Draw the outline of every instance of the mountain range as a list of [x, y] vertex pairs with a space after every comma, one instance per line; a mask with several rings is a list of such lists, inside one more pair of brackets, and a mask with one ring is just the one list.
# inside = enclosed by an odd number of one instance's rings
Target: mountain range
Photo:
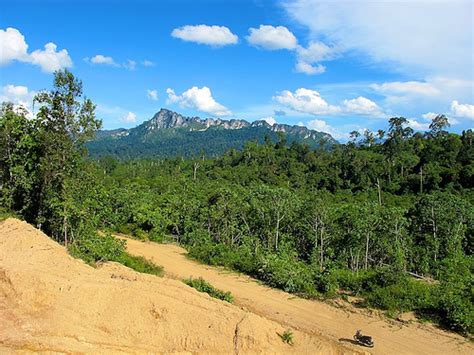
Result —
[[261, 143], [268, 137], [275, 142], [279, 140], [282, 132], [290, 144], [294, 141], [308, 145], [311, 149], [321, 146], [328, 148], [338, 143], [331, 135], [306, 128], [302, 126], [293, 126], [285, 124], [270, 124], [263, 120], [249, 122], [245, 120], [235, 119], [227, 120], [210, 118], [202, 119], [198, 117], [186, 117], [178, 113], [163, 108], [149, 120], [134, 128], [128, 129], [103, 130], [99, 131], [95, 139], [88, 142], [87, 147], [91, 157], [113, 156], [123, 159], [159, 157], [192, 156], [203, 154], [210, 156], [219, 155], [230, 149], [241, 149], [247, 141], [257, 141]]

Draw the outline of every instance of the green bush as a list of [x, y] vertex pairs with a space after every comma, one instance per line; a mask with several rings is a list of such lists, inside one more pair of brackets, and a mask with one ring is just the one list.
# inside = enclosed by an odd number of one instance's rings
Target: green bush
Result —
[[392, 312], [398, 312], [415, 311], [419, 313], [431, 312], [436, 306], [435, 288], [431, 285], [419, 280], [404, 278], [404, 279], [395, 284], [384, 287], [380, 286], [373, 289], [365, 294], [366, 302], [368, 306], [379, 308]]
[[72, 255], [80, 258], [89, 264], [93, 264], [98, 262], [117, 261], [125, 252], [125, 246], [126, 242], [123, 240], [119, 240], [108, 234], [104, 236], [100, 236], [94, 232], [88, 232], [86, 231], [68, 247]]
[[157, 265], [140, 256], [134, 256], [127, 253], [123, 253], [117, 261], [118, 262], [138, 272], [150, 274], [158, 276], [163, 276], [163, 267]]
[[182, 281], [189, 286], [194, 288], [200, 292], [207, 293], [212, 297], [218, 299], [231, 303], [233, 302], [233, 297], [231, 293], [222, 291], [215, 288], [209, 283], [202, 278], [197, 279], [189, 278]]
[[298, 260], [292, 256], [285, 253], [281, 253], [279, 254], [268, 254], [262, 257], [259, 262], [258, 277], [269, 285], [275, 287], [282, 289], [287, 292], [300, 294], [312, 297], [318, 294], [315, 287], [313, 273], [309, 266], [303, 262]]
[[122, 264], [138, 272], [151, 274], [161, 276], [163, 270], [161, 266], [156, 265], [142, 257], [132, 256], [125, 251], [126, 242], [123, 240], [119, 240], [108, 234], [104, 236], [100, 236], [96, 233], [91, 233], [89, 234], [84, 234], [69, 246], [69, 250], [72, 255], [83, 260], [90, 265], [94, 265], [99, 262], [114, 261]]

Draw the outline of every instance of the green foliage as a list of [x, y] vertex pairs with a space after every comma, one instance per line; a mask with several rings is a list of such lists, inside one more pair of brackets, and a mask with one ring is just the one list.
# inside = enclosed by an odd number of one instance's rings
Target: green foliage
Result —
[[158, 276], [163, 276], [163, 267], [159, 266], [144, 258], [140, 256], [135, 256], [128, 253], [123, 253], [116, 261], [138, 272], [150, 274]]
[[279, 335], [283, 342], [289, 344], [289, 345], [293, 345], [294, 343], [294, 335], [292, 331], [290, 330], [286, 330], [281, 334], [279, 334]]
[[233, 297], [230, 292], [226, 292], [219, 290], [214, 287], [209, 283], [202, 278], [195, 279], [192, 278], [183, 280], [183, 282], [189, 286], [194, 288], [200, 292], [207, 293], [212, 297], [218, 299], [231, 303], [233, 302]]
[[69, 245], [69, 250], [72, 255], [83, 260], [89, 264], [94, 265], [99, 262], [115, 261], [124, 265], [138, 272], [151, 274], [161, 276], [163, 271], [162, 267], [156, 265], [142, 257], [130, 255], [125, 250], [126, 241], [115, 238], [109, 234], [100, 237], [97, 233], [90, 232], [82, 235], [74, 241], [74, 243]]

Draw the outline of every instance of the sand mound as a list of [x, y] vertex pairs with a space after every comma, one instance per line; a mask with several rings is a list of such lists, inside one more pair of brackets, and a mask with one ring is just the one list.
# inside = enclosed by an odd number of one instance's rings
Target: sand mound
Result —
[[279, 336], [285, 329], [282, 325], [198, 292], [179, 281], [136, 273], [116, 263], [108, 263], [97, 269], [69, 256], [64, 248], [28, 224], [15, 219], [8, 219], [0, 224], [0, 352], [18, 352], [27, 351], [90, 353], [130, 352], [189, 353], [284, 353], [336, 354], [353, 352], [336, 343], [298, 331], [294, 331], [295, 344], [291, 346], [282, 342]]

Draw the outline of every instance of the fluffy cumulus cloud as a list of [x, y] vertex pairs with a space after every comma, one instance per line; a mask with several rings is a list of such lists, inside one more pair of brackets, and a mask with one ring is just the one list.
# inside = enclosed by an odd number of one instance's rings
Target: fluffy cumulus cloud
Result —
[[292, 50], [297, 48], [298, 42], [296, 38], [293, 33], [289, 31], [287, 27], [281, 26], [276, 27], [269, 25], [260, 25], [260, 28], [249, 28], [249, 34], [246, 38], [248, 42], [252, 45], [263, 49], [270, 50], [278, 50], [283, 49]]
[[356, 114], [371, 116], [382, 116], [383, 114], [381, 108], [373, 101], [365, 97], [359, 96], [358, 98], [343, 101], [344, 108], [346, 112]]
[[30, 55], [28, 52], [28, 46], [23, 35], [16, 29], [12, 28], [8, 28], [5, 30], [0, 30], [0, 65], [6, 65], [15, 60], [29, 63], [40, 66], [43, 72], [50, 73], [63, 68], [72, 67], [73, 63], [66, 49], [57, 50], [57, 45], [51, 42], [46, 44], [43, 49], [34, 50]]
[[0, 92], [0, 103], [7, 102], [13, 103], [15, 107], [23, 106], [28, 112], [29, 116], [33, 115], [32, 114], [32, 106], [34, 97], [36, 93], [33, 91], [29, 91], [28, 87], [19, 85], [20, 86], [13, 85], [9, 85], [3, 86]]
[[135, 123], [137, 118], [135, 113], [132, 112], [128, 112], [127, 114], [122, 117], [121, 121], [126, 124]]
[[289, 0], [282, 3], [291, 18], [308, 29], [312, 38], [324, 38], [344, 52], [362, 53], [375, 62], [391, 65], [393, 69], [411, 73], [415, 72], [424, 75], [439, 75], [472, 76], [473, 53], [472, 48], [472, 0], [450, 1], [410, 1], [406, 0], [390, 1], [355, 0], [349, 1], [310, 0]]
[[462, 118], [466, 118], [474, 120], [474, 105], [466, 104], [462, 104], [457, 101], [458, 100], [453, 100], [451, 104], [451, 111], [454, 116]]
[[89, 59], [90, 58], [85, 58], [86, 61], [91, 61], [89, 62], [93, 64], [104, 65], [115, 66], [119, 66], [112, 57], [103, 55], [102, 54], [98, 54], [93, 57]]
[[428, 131], [430, 123], [426, 122], [420, 122], [414, 119], [408, 119], [408, 126], [412, 128], [413, 130], [418, 131]]
[[283, 105], [291, 109], [296, 111], [313, 115], [335, 114], [341, 111], [339, 107], [328, 104], [317, 91], [304, 88], [300, 88], [293, 92], [285, 90], [273, 97], [274, 100]]
[[[325, 120], [315, 119], [310, 121], [305, 125], [309, 128], [318, 131], [330, 134], [332, 136], [336, 139], [346, 139], [348, 136], [348, 134], [342, 132], [328, 124]], [[301, 121], [298, 125], [303, 125]]]
[[376, 91], [388, 95], [397, 95], [436, 96], [440, 94], [440, 90], [434, 85], [432, 83], [416, 81], [408, 81], [404, 82], [388, 82], [380, 84], [373, 84], [369, 86]]
[[24, 37], [17, 29], [13, 28], [8, 28], [5, 30], [0, 29], [0, 65], [5, 65], [15, 60], [24, 61], [29, 61], [29, 57], [27, 53], [28, 47]]
[[321, 74], [326, 71], [326, 67], [319, 62], [330, 60], [335, 58], [335, 50], [324, 43], [319, 41], [310, 41], [307, 47], [300, 46], [296, 37], [289, 29], [283, 26], [260, 25], [260, 28], [249, 28], [249, 34], [246, 38], [249, 44], [261, 49], [270, 50], [279, 50], [283, 49], [292, 51], [296, 54], [297, 60], [295, 67], [295, 72], [304, 73], [310, 75]]
[[147, 96], [150, 100], [157, 101], [158, 99], [158, 95], [157, 90], [153, 90], [147, 89]]
[[63, 49], [57, 52], [57, 46], [53, 43], [50, 42], [45, 45], [44, 50], [36, 50], [30, 54], [31, 62], [32, 63], [40, 66], [44, 72], [51, 73], [60, 69], [72, 67], [72, 61], [68, 54], [67, 50]]
[[179, 103], [183, 107], [192, 108], [205, 113], [217, 116], [228, 116], [232, 114], [230, 110], [221, 104], [216, 101], [213, 97], [210, 89], [205, 86], [201, 88], [195, 86], [185, 91], [180, 95], [176, 95], [173, 89], [169, 88], [166, 91], [168, 95], [167, 103], [170, 104]]
[[238, 41], [238, 36], [232, 33], [227, 27], [223, 26], [195, 25], [197, 26], [187, 25], [185, 26], [174, 29], [171, 34], [174, 37], [186, 41], [218, 47], [227, 45], [236, 44]]

